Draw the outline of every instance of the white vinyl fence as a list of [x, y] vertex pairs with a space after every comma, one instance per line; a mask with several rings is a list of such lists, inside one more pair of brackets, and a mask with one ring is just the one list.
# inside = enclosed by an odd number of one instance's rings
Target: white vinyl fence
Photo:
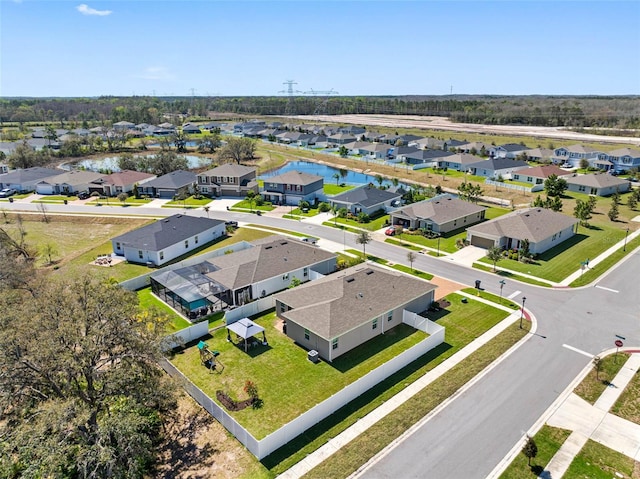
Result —
[[260, 313], [275, 307], [275, 300], [273, 295], [256, 300], [241, 306], [235, 308], [231, 310], [227, 310], [224, 317], [227, 325], [231, 324], [245, 317], [249, 317]]
[[256, 439], [229, 414], [188, 379], [170, 363], [165, 360], [162, 364], [163, 368], [173, 376], [181, 377], [184, 382], [186, 391], [230, 432], [253, 454], [260, 460], [272, 453], [342, 407], [385, 379], [444, 342], [445, 328], [417, 315], [405, 311], [408, 325], [411, 320], [418, 325], [418, 329], [428, 332], [430, 336], [352, 383], [282, 427], [260, 440]]
[[208, 334], [209, 328], [208, 321], [205, 320], [183, 329], [166, 337], [167, 345], [168, 348], [174, 348], [188, 343], [204, 336]]

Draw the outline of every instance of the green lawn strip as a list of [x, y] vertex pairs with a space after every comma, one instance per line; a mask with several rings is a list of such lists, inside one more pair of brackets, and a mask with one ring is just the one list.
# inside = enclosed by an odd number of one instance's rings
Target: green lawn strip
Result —
[[[576, 455], [563, 477], [570, 478], [609, 479], [619, 477], [631, 478], [638, 477], [637, 473], [639, 466], [633, 459], [619, 452], [609, 448], [592, 440], [588, 440], [578, 455]], [[616, 474], [622, 474], [620, 477]]]
[[[498, 266], [498, 270], [495, 274], [500, 277], [512, 279], [522, 282], [535, 285], [546, 287], [552, 287], [552, 285], [546, 282], [537, 280], [523, 276], [510, 272], [502, 270]], [[476, 262], [473, 264], [473, 268], [488, 272], [493, 272], [493, 266], [491, 266]]]
[[448, 169], [445, 171], [442, 169], [437, 170], [433, 168], [428, 168], [428, 173], [436, 177], [446, 177], [461, 178], [466, 179], [467, 182], [473, 182], [477, 183], [484, 184], [486, 177], [466, 174], [462, 171]]
[[572, 287], [576, 287], [588, 284], [595, 280], [606, 271], [617, 263], [636, 248], [640, 246], [640, 235], [627, 243], [626, 250], [625, 252], [621, 247], [612, 254], [596, 265], [583, 272], [584, 273], [569, 285]]
[[[532, 466], [529, 466], [527, 457], [520, 452], [498, 479], [530, 479], [535, 477], [543, 470], [563, 444], [571, 433], [571, 431], [544, 425], [533, 438], [538, 449], [536, 457], [531, 460]], [[590, 477], [588, 476], [569, 476], [565, 475], [564, 477]]]
[[198, 347], [193, 345], [173, 357], [172, 362], [209, 396], [215, 399], [217, 390], [223, 390], [236, 399], [246, 398], [243, 388], [246, 381], [250, 379], [258, 386], [264, 406], [257, 410], [250, 408], [230, 414], [257, 438], [262, 438], [294, 419], [314, 405], [321, 402], [354, 381], [425, 338], [427, 334], [402, 324], [380, 335], [329, 363], [324, 361], [315, 364], [307, 360], [307, 352], [275, 327], [278, 320], [274, 311], [253, 319], [265, 329], [269, 346], [259, 346], [246, 352], [227, 340], [227, 330], [223, 328], [212, 332], [212, 337], [207, 340], [212, 350], [218, 350], [224, 367], [223, 374], [213, 374], [200, 364]]
[[300, 208], [296, 208], [289, 212], [293, 215], [303, 217], [311, 217], [315, 216], [321, 212], [316, 208], [309, 208], [308, 212], [303, 212]]
[[201, 207], [197, 205], [193, 205], [185, 204], [187, 205], [177, 204], [167, 204], [162, 204], [161, 208], [185, 209], [195, 209]]
[[182, 200], [173, 200], [166, 203], [162, 206], [173, 206], [184, 207], [182, 206], [198, 207], [206, 205], [215, 200], [206, 197], [200, 198], [195, 198], [192, 196]]
[[430, 280], [432, 279], [434, 275], [416, 269], [412, 269], [409, 267], [399, 264], [393, 264], [392, 268], [397, 270], [423, 279]]
[[264, 211], [271, 211], [275, 209], [275, 208], [272, 204], [267, 202], [262, 205], [258, 206], [256, 205], [255, 201], [251, 203], [245, 199], [234, 204], [230, 209], [240, 211], [253, 211], [257, 210]]
[[574, 392], [583, 399], [593, 405], [613, 380], [628, 358], [629, 353], [620, 353], [606, 356], [601, 359], [599, 374], [594, 366], [580, 384], [575, 388]]
[[517, 310], [521, 307], [508, 298], [498, 296], [491, 293], [473, 288], [465, 288], [461, 291], [471, 295], [480, 297], [484, 299], [503, 306], [516, 310]]
[[[466, 360], [455, 366], [443, 376], [437, 379], [388, 415], [312, 470], [302, 477], [309, 478], [333, 478], [346, 477], [371, 458], [458, 390], [526, 334], [526, 330], [520, 330], [515, 323], [488, 343], [469, 356]], [[455, 346], [451, 344], [465, 336], [467, 342], [473, 338], [449, 324], [447, 331], [448, 342], [452, 347], [420, 369], [413, 375], [423, 374], [434, 367], [444, 359], [460, 349], [466, 342]], [[447, 296], [453, 305], [472, 306], [473, 303], [464, 304], [460, 302], [460, 296], [455, 294]]]
[[640, 424], [640, 372], [636, 372], [633, 376], [631, 380], [610, 411], [612, 413], [620, 417], [628, 420], [636, 424]]
[[323, 186], [323, 190], [326, 195], [336, 195], [352, 189], [356, 187], [353, 185], [347, 185], [343, 186], [331, 184], [326, 184], [326, 182]]
[[32, 201], [32, 203], [61, 203], [65, 200], [70, 201], [78, 200], [77, 196], [55, 195], [48, 195]]
[[384, 242], [391, 244], [405, 248], [409, 249], [413, 251], [421, 251], [424, 249], [420, 247], [413, 244], [403, 242], [403, 241], [390, 238], [386, 238]]
[[279, 234], [279, 233], [288, 235], [293, 236], [302, 237], [306, 237], [310, 236], [303, 233], [297, 232], [279, 228], [275, 227], [256, 224], [247, 224], [246, 227], [251, 228], [267, 229], [274, 232], [270, 234]]
[[354, 228], [347, 226], [346, 225], [337, 223], [332, 220], [332, 221], [323, 222], [322, 225], [332, 227], [338, 229], [345, 230], [349, 232], [357, 234], [361, 232], [363, 228]]
[[454, 253], [458, 251], [456, 244], [457, 239], [466, 239], [466, 230], [456, 230], [456, 232], [449, 233], [445, 236], [440, 237], [440, 241], [436, 238], [428, 238], [419, 233], [420, 232], [408, 233], [404, 232], [395, 236], [396, 239], [402, 241], [406, 241], [427, 247], [437, 251], [449, 253]]
[[[617, 228], [603, 225], [592, 229], [580, 228], [578, 233], [555, 247], [543, 253], [531, 264], [522, 263], [516, 260], [504, 259], [500, 261], [500, 265], [507, 269], [547, 279], [556, 282], [560, 282], [566, 277], [580, 268], [580, 264], [588, 258], [593, 259], [613, 245], [624, 238], [625, 232]], [[492, 264], [488, 258], [481, 258], [481, 262]]]
[[165, 303], [154, 295], [150, 287], [148, 287], [136, 291], [138, 297], [140, 309], [144, 310], [153, 309], [159, 310], [162, 313], [166, 314], [169, 319], [169, 333], [175, 332], [190, 326], [193, 324], [191, 323], [177, 313]]
[[361, 223], [351, 219], [345, 218], [337, 218], [332, 222], [350, 227], [358, 228], [363, 229], [370, 231], [375, 231], [381, 229], [388, 223], [389, 219], [389, 215], [383, 215], [379, 217], [374, 219], [367, 223]]

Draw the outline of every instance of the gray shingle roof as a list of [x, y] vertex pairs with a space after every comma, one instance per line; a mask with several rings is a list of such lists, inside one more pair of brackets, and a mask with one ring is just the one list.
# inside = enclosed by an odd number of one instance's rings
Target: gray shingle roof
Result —
[[39, 167], [31, 167], [33, 168], [22, 169], [14, 171], [1, 175], [0, 176], [0, 183], [7, 184], [21, 184], [27, 182], [32, 182], [58, 175], [65, 172], [64, 170]]
[[166, 188], [175, 189], [184, 187], [195, 183], [197, 179], [196, 174], [188, 171], [181, 170], [177, 170], [144, 183], [144, 187], [148, 188], [152, 187], [157, 188]]
[[399, 273], [371, 265], [358, 265], [345, 270], [305, 284], [276, 295], [276, 299], [293, 308], [282, 314], [282, 316], [328, 340], [335, 338], [367, 322], [428, 293], [436, 288], [434, 284]]
[[421, 219], [430, 220], [437, 224], [443, 224], [465, 216], [486, 210], [486, 208], [473, 203], [448, 196], [443, 196], [430, 199], [408, 205], [394, 212], [393, 215], [403, 216], [416, 220]]
[[305, 185], [311, 184], [323, 179], [322, 176], [315, 175], [303, 172], [297, 171], [289, 171], [282, 174], [276, 176], [270, 177], [265, 179], [265, 183], [289, 184], [300, 185], [304, 186]]
[[491, 158], [482, 160], [480, 160], [474, 163], [467, 164], [466, 166], [470, 168], [479, 168], [491, 170], [497, 170], [513, 168], [527, 168], [529, 167], [528, 163], [522, 160], [517, 160], [509, 158]]
[[369, 207], [384, 203], [384, 202], [401, 198], [401, 194], [379, 189], [368, 185], [367, 185], [344, 192], [333, 197], [330, 199], [336, 202], [362, 205], [364, 207]]
[[336, 255], [305, 243], [275, 235], [253, 242], [254, 247], [210, 259], [207, 261], [219, 269], [208, 274], [211, 279], [231, 289], [235, 289], [246, 286], [321, 262], [332, 258]]
[[590, 187], [599, 188], [610, 187], [625, 186], [625, 191], [627, 186], [630, 182], [625, 179], [619, 178], [609, 174], [586, 174], [568, 178], [566, 180], [568, 184], [582, 185]]
[[65, 184], [74, 185], [79, 185], [91, 183], [102, 178], [106, 175], [97, 172], [77, 170], [72, 170], [74, 171], [65, 172], [61, 174], [43, 179], [40, 183], [45, 183], [53, 185]]
[[576, 224], [578, 220], [569, 216], [543, 208], [526, 208], [528, 209], [518, 210], [513, 212], [478, 225], [473, 226], [467, 229], [469, 233], [481, 236], [490, 236], [494, 238], [508, 237], [520, 240], [527, 239], [532, 242], [539, 242], [548, 238], [554, 234]]
[[239, 177], [243, 176], [251, 172], [255, 172], [257, 168], [242, 165], [227, 163], [199, 174], [202, 176], [218, 176]]
[[153, 223], [116, 237], [111, 240], [119, 242], [128, 247], [158, 251], [178, 243], [225, 222], [218, 220], [177, 214], [157, 221]]

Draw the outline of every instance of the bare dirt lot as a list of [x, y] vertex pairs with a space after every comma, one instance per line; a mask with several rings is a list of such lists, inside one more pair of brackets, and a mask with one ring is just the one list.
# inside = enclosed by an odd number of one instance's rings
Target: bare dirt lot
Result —
[[583, 142], [622, 143], [640, 145], [640, 138], [598, 135], [594, 134], [573, 132], [560, 127], [549, 127], [506, 125], [494, 125], [455, 123], [444, 117], [421, 116], [383, 115], [357, 115], [304, 115], [292, 117], [304, 122], [315, 122], [320, 121], [325, 122], [351, 124], [386, 127], [404, 129], [414, 128], [466, 132], [485, 134], [493, 134], [540, 137], [554, 139], [565, 139]]

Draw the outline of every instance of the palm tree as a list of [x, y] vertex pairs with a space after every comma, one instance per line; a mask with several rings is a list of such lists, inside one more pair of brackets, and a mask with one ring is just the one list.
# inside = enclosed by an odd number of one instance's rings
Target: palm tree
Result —
[[337, 186], [339, 185], [339, 181], [341, 176], [339, 172], [336, 173], [331, 176], [336, 180], [336, 184]]
[[366, 253], [366, 244], [368, 244], [372, 239], [371, 235], [368, 231], [364, 230], [362, 230], [357, 234], [356, 241], [357, 244], [362, 244], [363, 248], [363, 255], [365, 262], [367, 258]]

